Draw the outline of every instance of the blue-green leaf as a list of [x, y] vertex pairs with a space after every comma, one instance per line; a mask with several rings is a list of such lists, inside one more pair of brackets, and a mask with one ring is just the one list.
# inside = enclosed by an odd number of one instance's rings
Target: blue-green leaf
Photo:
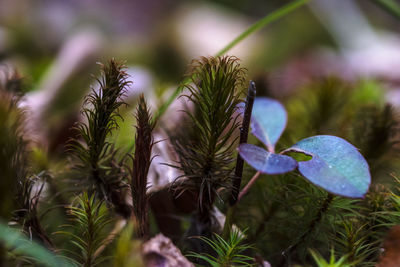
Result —
[[287, 114], [285, 109], [281, 103], [273, 99], [265, 97], [257, 97], [254, 102], [252, 113], [251, 122], [252, 134], [257, 137], [260, 141], [264, 143], [270, 152], [273, 152], [275, 145], [279, 139], [286, 126], [287, 120]]
[[270, 174], [282, 174], [294, 170], [297, 166], [297, 162], [292, 158], [288, 156], [284, 155], [276, 154], [269, 152], [262, 148], [251, 144], [241, 144], [238, 149], [241, 157], [250, 165], [257, 170], [263, 173]]
[[371, 180], [368, 163], [355, 147], [345, 140], [338, 137], [326, 135], [320, 135], [307, 138], [302, 140], [287, 150], [300, 152], [312, 156], [312, 160], [306, 161], [298, 162], [298, 168], [301, 174], [312, 183], [334, 194], [346, 197], [355, 198], [361, 198], [367, 193]]

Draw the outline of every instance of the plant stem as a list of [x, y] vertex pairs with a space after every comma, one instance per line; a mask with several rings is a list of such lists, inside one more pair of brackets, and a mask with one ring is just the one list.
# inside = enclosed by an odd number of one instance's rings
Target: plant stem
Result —
[[254, 184], [257, 179], [261, 173], [257, 172], [251, 179], [249, 182], [242, 191], [241, 191], [235, 204], [229, 207], [226, 213], [225, 222], [222, 237], [225, 239], [229, 237], [233, 222], [233, 218], [235, 214], [237, 206], [237, 205], [244, 194], [246, 194], [252, 184]]
[[400, 5], [396, 2], [393, 0], [372, 0], [372, 2], [373, 2], [392, 15], [398, 19], [400, 19]]
[[238, 203], [246, 193], [247, 194], [251, 186], [255, 183], [259, 176], [260, 176], [261, 172], [257, 172], [246, 185], [240, 193], [237, 201]]
[[110, 243], [114, 241], [115, 237], [119, 235], [119, 233], [123, 230], [127, 223], [127, 220], [125, 219], [119, 219], [115, 224], [114, 228], [112, 230], [105, 239], [105, 242], [94, 252], [94, 256], [92, 257], [96, 258], [101, 254]]
[[[255, 83], [252, 81], [250, 81], [245, 107], [243, 119], [242, 123], [242, 127], [240, 129], [240, 137], [239, 144], [247, 143], [249, 129], [250, 127], [250, 123], [253, 105], [256, 93]], [[235, 205], [238, 200], [238, 197], [240, 189], [243, 171], [244, 161], [238, 152], [236, 165], [235, 170], [235, 177], [232, 184], [232, 192], [231, 197], [229, 202], [231, 206]]]
[[296, 0], [267, 15], [253, 24], [225, 47], [218, 52], [217, 57], [224, 54], [243, 40], [250, 35], [255, 32], [259, 30], [273, 22], [279, 19], [300, 7], [309, 2], [311, 0]]
[[[256, 242], [258, 237], [264, 232], [266, 226], [269, 221], [275, 214], [279, 209], [280, 205], [280, 203], [275, 201], [273, 201], [270, 206], [268, 210], [263, 214], [263, 217], [261, 222], [258, 227], [253, 236], [249, 241], [249, 243], [254, 243]], [[280, 188], [278, 192], [273, 196], [274, 199], [278, 199], [283, 198], [286, 192], [286, 188], [284, 188], [286, 187]]]
[[[321, 220], [323, 216], [323, 215], [328, 209], [333, 199], [334, 195], [328, 193], [328, 195], [325, 199], [323, 203], [317, 213], [316, 217], [312, 220], [307, 228], [306, 232], [303, 233], [298, 239], [295, 244], [294, 244], [287, 249], [286, 250], [284, 254], [288, 254], [292, 251], [296, 250], [299, 245], [303, 243], [309, 235], [310, 234], [314, 231], [316, 226]], [[278, 266], [282, 266], [285, 262], [285, 258], [283, 258], [281, 264]]]
[[333, 199], [333, 195], [332, 194], [328, 194], [322, 205], [318, 211], [317, 215], [310, 223], [308, 227], [308, 229], [299, 239], [299, 241], [291, 248], [294, 249], [299, 244], [303, 242], [308, 235], [314, 230], [316, 225], [321, 221], [322, 217], [322, 216], [328, 209]]
[[[224, 55], [227, 52], [250, 35], [275, 21], [285, 16], [293, 11], [309, 2], [311, 0], [296, 0], [292, 2], [265, 16], [253, 24], [247, 29], [217, 53], [215, 55], [216, 57]], [[177, 97], [181, 92], [185, 86], [190, 82], [190, 78], [183, 79], [183, 81], [173, 93], [167, 100], [166, 102], [162, 104], [158, 111], [153, 118], [153, 122], [154, 121], [158, 120], [165, 112], [171, 104]]]
[[273, 203], [268, 210], [264, 215], [262, 221], [255, 232], [254, 237], [252, 238], [250, 243], [254, 243], [256, 242], [258, 237], [262, 234], [268, 221], [272, 218], [278, 209], [278, 206], [274, 203]]

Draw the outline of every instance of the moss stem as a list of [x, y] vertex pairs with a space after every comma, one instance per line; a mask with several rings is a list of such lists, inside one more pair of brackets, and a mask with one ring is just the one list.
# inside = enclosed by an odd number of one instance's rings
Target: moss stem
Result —
[[[314, 231], [317, 225], [322, 219], [323, 216], [329, 208], [332, 201], [334, 197], [335, 196], [329, 193], [328, 194], [317, 213], [315, 217], [309, 224], [306, 231], [297, 239], [296, 243], [291, 246], [285, 250], [282, 254], [283, 256], [286, 255], [290, 254], [291, 251], [295, 251], [298, 247], [300, 244], [304, 243], [304, 242], [309, 235]], [[277, 266], [284, 266], [285, 262], [286, 262], [286, 258], [282, 258], [282, 259], [281, 263]]]

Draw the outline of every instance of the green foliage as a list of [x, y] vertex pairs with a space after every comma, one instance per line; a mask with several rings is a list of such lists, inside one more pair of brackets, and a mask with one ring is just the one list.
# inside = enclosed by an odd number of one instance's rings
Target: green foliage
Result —
[[1, 175], [0, 184], [1, 192], [0, 218], [7, 220], [10, 218], [11, 212], [16, 206], [14, 199], [14, 195], [17, 191], [18, 183], [22, 183], [27, 175], [27, 160], [26, 151], [27, 142], [23, 135], [23, 126], [24, 120], [23, 111], [17, 107], [20, 100], [20, 96], [14, 93], [19, 91], [18, 80], [15, 76], [7, 72], [1, 73], [6, 77], [4, 81], [0, 81], [0, 154], [0, 165]]
[[[5, 222], [12, 215], [13, 229], [0, 224], [0, 264], [18, 265], [22, 264], [58, 266], [72, 265], [57, 254], [67, 251], [76, 265], [133, 266], [142, 264], [139, 240], [135, 240], [133, 236], [149, 236], [153, 234], [148, 228], [148, 216], [147, 175], [151, 161], [153, 122], [145, 100], [140, 98], [136, 113], [137, 121], [135, 144], [136, 148], [132, 164], [128, 164], [124, 155], [113, 147], [110, 137], [116, 130], [127, 82], [123, 67], [113, 60], [103, 67], [99, 90], [93, 90], [84, 102], [83, 121], [77, 125], [78, 135], [71, 144], [75, 156], [73, 173], [63, 157], [52, 157], [45, 149], [35, 156], [39, 158], [37, 166], [30, 161], [28, 139], [22, 127], [24, 123], [24, 111], [19, 108], [21, 82], [18, 76], [8, 76], [9, 81], [0, 85], [0, 177], [0, 215]], [[400, 224], [400, 198], [399, 181], [390, 177], [388, 173], [398, 170], [398, 118], [394, 107], [384, 106], [377, 88], [369, 92], [362, 83], [349, 84], [334, 77], [309, 84], [309, 88], [287, 102], [289, 127], [277, 146], [277, 150], [311, 134], [334, 134], [349, 140], [359, 148], [371, 167], [373, 183], [365, 198], [356, 200], [333, 196], [302, 179], [298, 172], [257, 180], [251, 192], [241, 200], [233, 217], [234, 222], [240, 229], [248, 228], [246, 242], [254, 245], [261, 258], [268, 260], [273, 266], [317, 264], [321, 266], [374, 266], [379, 259], [382, 241], [391, 225]], [[185, 120], [187, 124], [177, 128], [172, 141], [179, 157], [178, 166], [185, 174], [174, 182], [179, 194], [185, 190], [191, 191], [198, 202], [198, 212], [203, 220], [210, 220], [215, 197], [232, 184], [235, 153], [235, 140], [238, 121], [235, 113], [244, 79], [244, 72], [234, 57], [203, 58], [193, 63], [187, 97], [195, 107], [186, 113]], [[234, 230], [226, 240], [217, 235], [211, 236], [211, 227], [205, 230], [199, 227], [197, 242], [205, 246], [191, 247], [193, 260], [213, 266], [248, 266], [254, 263], [252, 246], [244, 244], [244, 237]], [[113, 205], [118, 214], [130, 219], [132, 209], [136, 219], [123, 228], [117, 242], [111, 243], [115, 230], [111, 231], [110, 216], [116, 215], [109, 204]], [[45, 231], [66, 223], [65, 205], [74, 201], [66, 191], [80, 194], [87, 190], [69, 210], [72, 222], [68, 228], [63, 229], [66, 235], [47, 236]], [[248, 181], [255, 171], [245, 166], [243, 180]], [[62, 184], [63, 177], [80, 179], [78, 184]], [[190, 227], [204, 226], [194, 215]], [[128, 203], [129, 188], [132, 194], [132, 208]]]
[[235, 229], [231, 231], [228, 240], [224, 240], [222, 237], [217, 234], [214, 234], [214, 239], [210, 239], [203, 236], [197, 237], [211, 247], [213, 251], [216, 255], [193, 253], [188, 254], [189, 257], [193, 257], [206, 261], [210, 266], [217, 267], [244, 266], [254, 266], [253, 262], [253, 258], [248, 256], [245, 253], [254, 248], [250, 245], [242, 243], [245, 241], [245, 232], [241, 233], [239, 230]]
[[373, 245], [379, 245], [369, 243], [368, 237], [369, 236], [365, 235], [367, 228], [367, 224], [359, 225], [361, 222], [353, 220], [354, 221], [346, 221], [344, 220], [338, 223], [341, 224], [337, 226], [337, 235], [334, 237], [339, 255], [347, 255], [347, 259], [354, 265], [363, 263], [362, 264], [366, 265], [370, 257], [376, 252]]
[[360, 149], [368, 162], [370, 166], [372, 177], [382, 177], [387, 179], [389, 173], [396, 170], [399, 156], [398, 139], [397, 133], [399, 129], [399, 123], [398, 114], [392, 106], [388, 105], [382, 107], [371, 105], [363, 106], [356, 112], [354, 121], [355, 121], [353, 128], [352, 126], [351, 136], [354, 141], [356, 146]]
[[102, 77], [98, 81], [100, 86], [99, 91], [93, 90], [86, 98], [84, 102], [84, 107], [82, 112], [86, 120], [77, 124], [76, 129], [83, 140], [73, 139], [69, 145], [74, 154], [77, 160], [75, 167], [80, 170], [82, 182], [86, 182], [91, 190], [97, 188], [95, 192], [115, 206], [117, 212], [128, 218], [132, 209], [124, 202], [122, 190], [125, 173], [123, 169], [123, 163], [117, 160], [115, 151], [112, 144], [107, 141], [107, 137], [118, 127], [117, 119], [121, 115], [117, 112], [121, 106], [125, 104], [122, 99], [128, 84], [127, 75], [123, 70], [123, 66], [112, 59], [107, 65], [102, 65]]
[[176, 151], [179, 157], [179, 164], [178, 168], [184, 172], [184, 177], [178, 177], [174, 183], [178, 190], [188, 190], [194, 192], [198, 195], [198, 209], [208, 214], [218, 190], [230, 186], [232, 177], [233, 149], [234, 140], [233, 135], [238, 126], [237, 118], [235, 112], [240, 101], [240, 94], [244, 80], [244, 69], [239, 66], [238, 59], [234, 57], [221, 57], [217, 58], [202, 58], [193, 62], [190, 77], [194, 85], [186, 85], [189, 92], [186, 98], [194, 104], [195, 112], [186, 112], [194, 138], [182, 138], [174, 141]]
[[131, 240], [135, 230], [134, 224], [131, 221], [123, 230], [119, 237], [116, 241], [116, 247], [114, 255], [114, 265], [112, 266], [119, 267], [140, 267], [144, 266], [141, 254], [141, 243], [137, 240]]
[[352, 98], [353, 87], [349, 84], [335, 77], [329, 77], [314, 81], [304, 87], [305, 89], [298, 95], [289, 100], [286, 106], [289, 116], [287, 129], [282, 137], [285, 148], [289, 146], [298, 140], [313, 135], [327, 134], [341, 136], [340, 131], [342, 127], [343, 117], [347, 112], [347, 108]]
[[313, 250], [311, 250], [311, 252], [312, 256], [316, 263], [318, 267], [348, 267], [352, 266], [351, 264], [347, 264], [346, 261], [346, 257], [341, 257], [340, 259], [336, 260], [334, 251], [332, 248], [331, 255], [328, 263], [322, 256]]
[[72, 206], [69, 208], [73, 224], [69, 225], [69, 227], [73, 228], [74, 232], [63, 231], [59, 232], [70, 236], [71, 241], [79, 252], [74, 252], [70, 251], [75, 257], [76, 262], [86, 267], [94, 266], [105, 259], [99, 256], [100, 251], [101, 252], [100, 248], [106, 245], [109, 225], [112, 221], [109, 216], [108, 210], [104, 202], [97, 199], [94, 195], [90, 196], [85, 192], [79, 197], [78, 197], [76, 206]]
[[31, 177], [27, 177], [24, 181], [22, 181], [18, 184], [18, 188], [17, 195], [18, 193], [17, 206], [15, 211], [14, 211], [12, 219], [10, 223], [19, 225], [23, 230], [25, 234], [30, 236], [34, 240], [38, 241], [48, 249], [53, 249], [53, 244], [49, 237], [48, 237], [41, 224], [38, 212], [38, 206], [41, 194], [44, 186], [46, 182], [46, 178], [49, 178], [45, 171], [39, 174]]
[[22, 258], [26, 261], [32, 263], [34, 262], [43, 266], [47, 266], [51, 267], [56, 266], [61, 266], [65, 267], [70, 266], [74, 266], [73, 264], [60, 257], [58, 257], [48, 250], [33, 241], [28, 239], [17, 230], [7, 227], [4, 223], [0, 223], [0, 240], [10, 252], [12, 254], [16, 257]]

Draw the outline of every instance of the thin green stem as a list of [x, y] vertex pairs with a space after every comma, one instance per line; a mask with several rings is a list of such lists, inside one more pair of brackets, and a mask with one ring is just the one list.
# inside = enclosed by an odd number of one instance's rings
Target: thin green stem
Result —
[[252, 238], [250, 239], [250, 243], [254, 243], [256, 242], [258, 237], [263, 233], [267, 224], [271, 218], [275, 215], [276, 211], [278, 211], [278, 206], [276, 203], [272, 203], [267, 212], [263, 215], [263, 218], [256, 231]]
[[372, 0], [372, 2], [373, 2], [392, 15], [398, 19], [400, 19], [400, 4], [393, 0]]
[[[311, 0], [296, 0], [292, 2], [265, 16], [253, 24], [221, 50], [214, 55], [217, 57], [223, 55], [231, 49], [250, 35], [255, 32], [285, 16], [300, 7], [308, 3]], [[154, 121], [158, 120], [165, 112], [172, 103], [178, 96], [186, 85], [190, 82], [190, 78], [185, 78], [182, 82], [178, 87], [166, 101], [161, 106], [158, 111], [153, 118], [153, 122]]]
[[[296, 251], [299, 245], [303, 244], [310, 234], [314, 231], [316, 227], [321, 221], [323, 217], [323, 216], [328, 210], [335, 196], [329, 193], [328, 194], [317, 213], [317, 214], [313, 220], [309, 223], [309, 225], [304, 233], [299, 237], [295, 243], [288, 248], [282, 253], [283, 257], [285, 255], [289, 255], [292, 251]], [[277, 265], [279, 266], [284, 266], [287, 259], [288, 258], [282, 257], [281, 260], [280, 264]]]
[[307, 3], [311, 0], [296, 0], [267, 15], [252, 25], [236, 38], [225, 47], [218, 52], [215, 56], [220, 56], [224, 54], [250, 35], [277, 20], [281, 18]]

